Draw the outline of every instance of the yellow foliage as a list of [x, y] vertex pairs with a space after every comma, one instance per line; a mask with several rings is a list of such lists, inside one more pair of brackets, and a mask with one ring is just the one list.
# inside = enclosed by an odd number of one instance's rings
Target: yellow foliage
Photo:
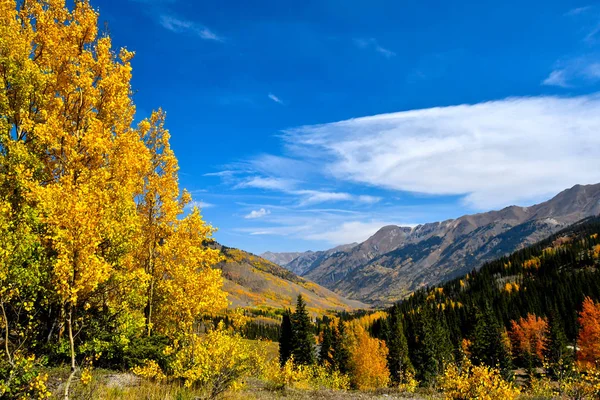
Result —
[[390, 381], [390, 374], [387, 365], [387, 359], [388, 349], [384, 341], [370, 337], [368, 333], [361, 325], [355, 324], [349, 324], [350, 332], [349, 331], [351, 358], [351, 379], [353, 386], [360, 390], [386, 387]]
[[212, 398], [229, 389], [238, 390], [243, 384], [243, 379], [250, 374], [260, 371], [261, 366], [265, 364], [264, 355], [261, 350], [236, 334], [231, 334], [226, 331], [222, 323], [215, 329], [210, 331], [202, 337], [192, 333], [184, 337], [181, 341], [177, 341], [176, 346], [168, 350], [173, 356], [173, 360], [170, 365], [172, 372], [172, 377], [184, 381], [186, 387], [198, 386], [204, 388]]
[[562, 390], [569, 398], [584, 399], [596, 399], [600, 398], [600, 368], [596, 367], [591, 367], [588, 365], [578, 365], [575, 369], [575, 374], [565, 380], [562, 384]]
[[314, 389], [348, 390], [350, 387], [350, 378], [336, 370], [331, 370], [325, 366], [313, 365], [295, 365], [292, 357], [288, 359], [283, 367], [280, 366], [277, 360], [273, 360], [267, 367], [263, 375], [275, 390], [286, 387], [305, 390]]
[[523, 268], [526, 269], [537, 269], [541, 266], [541, 262], [540, 258], [536, 257], [534, 257], [530, 259], [523, 262]]
[[595, 245], [592, 250], [592, 255], [594, 259], [599, 259], [600, 257], [600, 243], [599, 245]]
[[143, 365], [136, 366], [132, 368], [132, 372], [136, 375], [150, 380], [157, 381], [162, 381], [166, 380], [166, 376], [156, 361], [152, 360], [146, 360]]
[[520, 390], [510, 383], [504, 380], [500, 374], [499, 370], [485, 366], [473, 366], [467, 359], [461, 370], [454, 364], [450, 364], [445, 371], [440, 381], [443, 392], [446, 399], [464, 400], [469, 399], [494, 400], [510, 400], [515, 399], [520, 395]]

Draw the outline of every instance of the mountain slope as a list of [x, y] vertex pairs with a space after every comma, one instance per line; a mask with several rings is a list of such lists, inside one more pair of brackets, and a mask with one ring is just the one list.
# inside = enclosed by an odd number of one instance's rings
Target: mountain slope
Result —
[[[271, 262], [281, 266], [284, 266], [293, 260], [302, 255], [308, 253], [312, 253], [311, 251], [305, 252], [272, 252], [268, 251], [259, 255], [261, 257]], [[297, 272], [290, 269], [293, 272], [297, 273]]]
[[510, 253], [538, 241], [583, 218], [600, 214], [600, 184], [585, 186], [577, 185], [560, 193], [549, 201], [530, 207], [511, 206], [498, 211], [463, 216], [457, 219], [425, 224], [413, 228], [386, 226], [364, 242], [348, 250], [336, 252], [336, 256], [315, 261], [304, 267], [306, 277], [347, 297], [371, 303], [387, 304], [400, 299], [419, 288], [436, 284], [454, 278], [480, 266], [484, 262]]
[[293, 306], [299, 293], [302, 294], [310, 308], [314, 310], [347, 310], [359, 308], [368, 308], [365, 304], [355, 300], [349, 300], [317, 284], [299, 276], [263, 258], [241, 250], [224, 246], [214, 243], [212, 247], [219, 248], [226, 259], [216, 267], [221, 268], [224, 279], [224, 288], [229, 294], [228, 298], [233, 307], [264, 306], [281, 308]]
[[[468, 332], [472, 328], [473, 316], [490, 306], [501, 324], [510, 329], [510, 321], [525, 317], [530, 313], [542, 317], [547, 317], [555, 313], [569, 339], [574, 340], [578, 332], [577, 313], [585, 297], [589, 296], [594, 300], [600, 299], [600, 217], [591, 217], [578, 222], [539, 242], [506, 256], [486, 263], [476, 272], [457, 278], [442, 285], [416, 291], [407, 299], [397, 304], [397, 310], [405, 315], [405, 321], [411, 321], [415, 310], [433, 306], [442, 312], [437, 317], [445, 317], [447, 326], [454, 332]], [[404, 326], [409, 333], [412, 327]]]
[[[357, 243], [351, 243], [353, 244], [341, 245], [325, 251], [309, 251], [302, 253], [270, 253], [272, 252], [263, 253], [262, 257], [269, 259], [274, 262], [299, 275], [304, 275], [315, 266], [321, 264], [331, 257], [335, 257], [349, 250], [353, 247], [357, 245]], [[290, 256], [296, 254], [290, 261], [285, 262]], [[281, 262], [274, 261], [274, 259], [281, 260]], [[265, 257], [266, 254], [269, 257]]]

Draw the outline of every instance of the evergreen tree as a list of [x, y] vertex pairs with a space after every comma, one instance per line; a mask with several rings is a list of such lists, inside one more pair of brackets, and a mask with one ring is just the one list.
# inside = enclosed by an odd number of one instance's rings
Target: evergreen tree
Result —
[[510, 352], [507, 345], [504, 331], [500, 326], [490, 307], [486, 305], [485, 309], [477, 313], [475, 319], [475, 325], [473, 334], [471, 352], [474, 364], [479, 365], [485, 364], [491, 367], [498, 367], [505, 378], [510, 378], [512, 363]]
[[386, 344], [389, 350], [388, 355], [388, 368], [390, 372], [393, 383], [398, 384], [402, 382], [402, 380], [407, 372], [413, 372], [413, 367], [409, 357], [408, 346], [407, 340], [405, 335], [400, 313], [396, 310], [389, 316], [389, 328], [386, 333]]
[[433, 381], [435, 377], [443, 373], [445, 367], [448, 363], [453, 361], [453, 348], [450, 339], [448, 330], [444, 323], [443, 316], [435, 312], [430, 307], [425, 306], [418, 315], [416, 338], [416, 344], [414, 354], [414, 364], [418, 373], [418, 378], [425, 382], [429, 382]]
[[548, 321], [549, 325], [548, 342], [546, 349], [545, 356], [549, 365], [549, 372], [551, 376], [560, 381], [563, 379], [567, 371], [569, 371], [572, 361], [572, 355], [569, 351], [567, 345], [567, 339], [563, 329], [561, 321], [557, 311], [553, 309], [550, 314]]
[[333, 356], [333, 364], [334, 368], [345, 374], [350, 372], [350, 364], [351, 354], [348, 347], [348, 341], [349, 341], [344, 323], [339, 319], [336, 327], [333, 331], [333, 340], [332, 344]]
[[321, 343], [319, 354], [319, 365], [326, 366], [333, 366], [332, 350], [333, 342], [333, 337], [332, 328], [328, 325], [324, 325], [323, 332], [323, 337]]
[[281, 366], [285, 365], [285, 364], [292, 354], [292, 348], [293, 332], [291, 318], [291, 314], [290, 310], [286, 310], [283, 315], [281, 325], [279, 341], [279, 359]]
[[315, 342], [312, 323], [306, 307], [306, 303], [301, 295], [298, 295], [296, 309], [291, 319], [292, 325], [292, 354], [294, 357], [294, 362], [298, 364], [310, 365], [315, 363], [315, 359], [314, 348]]

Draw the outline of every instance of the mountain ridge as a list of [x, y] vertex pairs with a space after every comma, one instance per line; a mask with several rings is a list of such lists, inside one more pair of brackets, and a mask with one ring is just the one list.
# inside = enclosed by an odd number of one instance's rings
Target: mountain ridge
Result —
[[446, 281], [480, 266], [486, 261], [502, 256], [534, 243], [583, 218], [600, 214], [600, 184], [588, 185], [576, 185], [559, 193], [547, 201], [527, 207], [513, 205], [497, 210], [462, 216], [458, 218], [423, 224], [411, 228], [392, 225], [384, 226], [365, 241], [347, 249], [335, 252], [335, 257], [299, 257], [283, 266], [298, 271], [301, 275], [346, 297], [373, 304], [388, 304], [401, 299], [417, 289]]

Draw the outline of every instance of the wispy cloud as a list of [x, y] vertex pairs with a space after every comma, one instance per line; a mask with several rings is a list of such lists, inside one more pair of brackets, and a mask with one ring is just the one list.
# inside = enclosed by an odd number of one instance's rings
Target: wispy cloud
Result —
[[215, 206], [214, 204], [202, 201], [192, 201], [186, 205], [186, 209], [191, 209], [195, 207], [202, 209], [210, 208]]
[[270, 214], [271, 212], [270, 210], [263, 208], [258, 209], [260, 210], [252, 210], [252, 211], [243, 217], [246, 219], [255, 219], [265, 217], [265, 216]]
[[[271, 236], [279, 236], [296, 238], [306, 240], [324, 242], [331, 246], [365, 241], [382, 227], [386, 225], [395, 224], [387, 220], [375, 220], [371, 219], [363, 220], [354, 220], [348, 221], [348, 216], [326, 216], [315, 214], [308, 217], [290, 217], [285, 220], [280, 221], [281, 225], [272, 225], [259, 227], [241, 228], [237, 228], [236, 231], [252, 235]], [[406, 226], [410, 224], [402, 224]]]
[[245, 188], [249, 188], [262, 189], [281, 192], [299, 198], [298, 206], [306, 206], [329, 202], [338, 202], [343, 201], [367, 204], [373, 204], [381, 200], [378, 196], [362, 195], [357, 196], [346, 192], [327, 191], [307, 189], [299, 189], [300, 182], [288, 179], [271, 177], [253, 176], [235, 185], [236, 189]]
[[567, 83], [566, 70], [562, 70], [558, 69], [560, 70], [555, 70], [551, 72], [549, 76], [542, 82], [543, 85], [552, 86], [557, 86], [565, 88], [570, 86]]
[[275, 102], [279, 104], [284, 104], [282, 100], [278, 97], [272, 93], [269, 93], [268, 96], [268, 98]]
[[515, 204], [525, 204], [541, 200], [577, 183], [600, 183], [600, 171], [597, 167], [597, 159], [600, 149], [600, 94], [570, 98], [554, 97], [513, 98], [471, 105], [452, 106], [385, 114], [320, 125], [307, 126], [289, 130], [285, 139], [296, 148], [304, 148], [304, 153], [322, 154], [321, 167], [337, 180], [392, 190], [414, 192], [436, 195], [463, 195], [467, 204], [478, 209], [486, 209]]
[[542, 85], [555, 86], [566, 88], [576, 86], [580, 86], [592, 84], [600, 82], [600, 54], [594, 53], [564, 60], [557, 62], [554, 70], [543, 80]]
[[246, 179], [235, 186], [235, 188], [254, 188], [271, 190], [282, 191], [290, 191], [296, 186], [295, 182], [287, 179], [267, 177], [255, 176]]
[[380, 45], [379, 44], [376, 39], [372, 38], [358, 38], [354, 40], [355, 44], [360, 48], [365, 49], [372, 49], [381, 54], [387, 58], [391, 58], [397, 54], [393, 51]]
[[586, 6], [574, 8], [565, 13], [566, 16], [574, 16], [583, 14], [592, 9], [592, 6], [588, 6], [590, 5]]
[[169, 15], [162, 15], [160, 18], [160, 24], [166, 29], [176, 33], [189, 33], [194, 34], [205, 40], [209, 40], [223, 42], [223, 38], [219, 36], [208, 28], [191, 21], [179, 18]]

